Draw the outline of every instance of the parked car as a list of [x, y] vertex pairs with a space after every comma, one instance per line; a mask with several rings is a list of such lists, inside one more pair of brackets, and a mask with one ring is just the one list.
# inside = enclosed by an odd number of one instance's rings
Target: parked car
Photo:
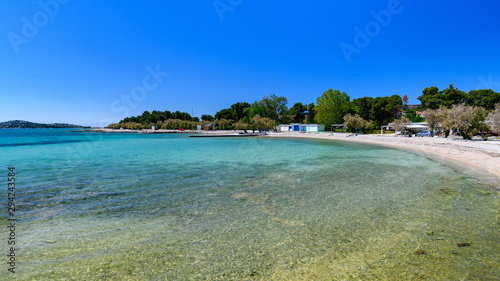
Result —
[[432, 137], [434, 136], [434, 132], [432, 131], [427, 130], [425, 131], [424, 131], [417, 133], [417, 136], [421, 137], [425, 136]]

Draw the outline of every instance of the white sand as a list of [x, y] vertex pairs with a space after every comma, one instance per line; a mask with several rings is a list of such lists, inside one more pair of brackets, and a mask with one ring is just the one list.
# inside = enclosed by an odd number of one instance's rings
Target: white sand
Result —
[[441, 137], [418, 137], [412, 138], [393, 135], [367, 135], [359, 134], [356, 136], [348, 136], [353, 134], [343, 133], [309, 133], [286, 132], [284, 133], [270, 133], [268, 137], [287, 137], [310, 138], [336, 140], [367, 143], [386, 146], [403, 149], [419, 151], [439, 156], [442, 159], [450, 161], [460, 161], [468, 165], [474, 169], [484, 170], [499, 177], [500, 177], [500, 140], [496, 139], [487, 141], [477, 140], [468, 141], [464, 140], [460, 137], [451, 137], [447, 138]]

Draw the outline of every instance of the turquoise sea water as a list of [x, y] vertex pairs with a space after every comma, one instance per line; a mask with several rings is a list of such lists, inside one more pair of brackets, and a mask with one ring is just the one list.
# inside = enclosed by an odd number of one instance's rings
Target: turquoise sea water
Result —
[[[6, 187], [8, 167], [16, 167], [16, 277], [21, 280], [341, 280], [357, 278], [361, 280], [500, 280], [500, 198], [493, 186], [476, 176], [438, 160], [404, 151], [369, 145], [319, 140], [252, 138], [189, 138], [185, 135], [105, 134], [38, 129], [34, 130], [0, 130], [0, 166]], [[5, 237], [1, 256], [5, 259], [0, 278], [12, 277], [7, 264], [8, 245]], [[7, 226], [7, 192], [5, 187], [3, 198], [2, 224]], [[470, 243], [465, 247], [458, 247], [456, 243]]]

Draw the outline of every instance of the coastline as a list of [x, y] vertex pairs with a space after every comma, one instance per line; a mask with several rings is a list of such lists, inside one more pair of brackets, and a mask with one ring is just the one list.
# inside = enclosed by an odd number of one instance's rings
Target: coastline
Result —
[[[328, 140], [342, 141], [362, 143], [385, 146], [391, 148], [415, 152], [429, 157], [438, 159], [454, 166], [458, 166], [464, 170], [468, 170], [478, 176], [494, 176], [493, 185], [496, 190], [500, 192], [500, 139], [486, 141], [478, 140], [464, 140], [460, 137], [417, 137], [413, 138], [398, 136], [391, 134], [380, 135], [374, 134], [358, 134], [354, 136], [350, 133], [334, 133], [324, 132], [320, 133], [292, 132], [267, 132], [267, 135], [260, 137], [281, 138], [302, 138]], [[103, 128], [90, 130], [94, 132], [115, 133], [163, 134], [208, 134], [224, 136], [238, 135], [242, 131], [236, 130], [199, 131], [193, 130], [186, 130], [182, 131], [176, 130], [119, 130]]]
[[219, 130], [215, 131], [209, 130], [181, 130], [159, 129], [155, 130], [149, 129], [136, 130], [128, 129], [120, 129], [98, 128], [87, 130], [80, 130], [80, 132], [84, 132], [111, 133], [126, 133], [149, 134], [224, 134], [231, 135], [238, 134], [240, 131], [228, 130]]
[[474, 174], [480, 175], [490, 175], [495, 177], [495, 189], [500, 191], [500, 157], [500, 140], [480, 141], [467, 141], [460, 138], [426, 137], [411, 138], [398, 136], [392, 134], [384, 135], [367, 135], [359, 134], [356, 136], [346, 133], [306, 133], [285, 132], [287, 133], [270, 133], [265, 137], [290, 138], [302, 138], [343, 141], [362, 143], [377, 145], [398, 149], [416, 152], [431, 157], [438, 157], [439, 159], [455, 166], [466, 166], [471, 169]]
[[[58, 146], [46, 146], [52, 153], [44, 153], [50, 161], [29, 162], [31, 147], [22, 156], [19, 149], [7, 149], [7, 159], [20, 154], [31, 174], [25, 185], [38, 192], [28, 194], [30, 201], [48, 205], [46, 209], [28, 205], [30, 211], [25, 219], [26, 239], [33, 246], [27, 254], [26, 270], [20, 273], [23, 279], [35, 279], [53, 270], [56, 277], [76, 276], [80, 279], [101, 278], [102, 263], [107, 266], [106, 274], [115, 274], [118, 279], [127, 279], [123, 269], [131, 265], [151, 263], [149, 274], [131, 272], [141, 280], [155, 275], [170, 279], [195, 278], [202, 276], [215, 280], [230, 276], [234, 279], [252, 279], [251, 272], [263, 279], [348, 279], [353, 276], [374, 279], [395, 276], [446, 276], [454, 280], [465, 275], [481, 278], [499, 275], [493, 270], [498, 263], [498, 229], [494, 226], [498, 221], [498, 193], [475, 176], [470, 177], [442, 161], [419, 156], [411, 151], [352, 143], [367, 140], [398, 143], [413, 142], [425, 144], [440, 139], [367, 135], [296, 133], [268, 133], [267, 139], [207, 141], [189, 139], [187, 135], [84, 134], [73, 136], [65, 132], [62, 137], [96, 139], [101, 137], [103, 142], [92, 146], [90, 151], [83, 151], [62, 149]], [[44, 181], [46, 171], [54, 167], [64, 167], [55, 179], [55, 184]], [[79, 260], [91, 256], [95, 249], [106, 249], [83, 267], [79, 267]], [[56, 267], [46, 261], [46, 252], [53, 252], [58, 262]], [[235, 135], [241, 131], [217, 131], [221, 135]], [[422, 169], [429, 180], [421, 180], [418, 169]], [[138, 244], [147, 245], [139, 250], [127, 246]], [[471, 247], [457, 247], [457, 243], [471, 243]], [[177, 265], [165, 270], [165, 263]], [[212, 269], [215, 260], [221, 260], [220, 264]], [[117, 260], [116, 251], [125, 253]], [[52, 139], [52, 132], [46, 132], [46, 136]], [[138, 237], [129, 233], [144, 233]], [[159, 258], [153, 264], [150, 257]], [[98, 182], [86, 180], [94, 177]], [[446, 140], [452, 143], [460, 140]]]

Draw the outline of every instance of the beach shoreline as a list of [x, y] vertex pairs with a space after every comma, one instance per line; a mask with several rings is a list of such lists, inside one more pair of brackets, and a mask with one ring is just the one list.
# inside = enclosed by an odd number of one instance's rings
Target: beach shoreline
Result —
[[[363, 134], [337, 133], [313, 133], [285, 132], [283, 133], [270, 133], [265, 137], [278, 138], [301, 138], [343, 141], [385, 146], [386, 147], [415, 152], [420, 154], [424, 154], [429, 157], [434, 157], [456, 166], [466, 166], [471, 169], [474, 174], [483, 175], [491, 175], [496, 178], [495, 182], [500, 184], [500, 140], [492, 140], [486, 141], [464, 140], [460, 137], [418, 137], [412, 138], [394, 135], [394, 134], [377, 135], [371, 134], [367, 135]], [[495, 189], [500, 191], [500, 185], [495, 184]]]
[[[267, 135], [260, 137], [277, 138], [300, 138], [342, 141], [371, 144], [423, 154], [429, 157], [439, 159], [455, 166], [467, 167], [475, 174], [480, 175], [492, 175], [495, 179], [495, 189], [500, 191], [500, 139], [491, 139], [487, 141], [477, 140], [464, 140], [460, 137], [455, 137], [451, 136], [447, 138], [441, 137], [411, 137], [398, 136], [394, 134], [385, 134], [383, 135], [375, 134], [332, 133], [328, 132], [314, 133], [310, 132], [267, 132]], [[207, 134], [225, 136], [237, 135], [243, 132], [238, 130], [228, 130], [206, 131], [186, 130], [182, 131], [176, 130], [120, 130], [104, 128], [92, 129], [93, 132], [118, 133], [166, 134], [174, 133], [189, 134]]]

